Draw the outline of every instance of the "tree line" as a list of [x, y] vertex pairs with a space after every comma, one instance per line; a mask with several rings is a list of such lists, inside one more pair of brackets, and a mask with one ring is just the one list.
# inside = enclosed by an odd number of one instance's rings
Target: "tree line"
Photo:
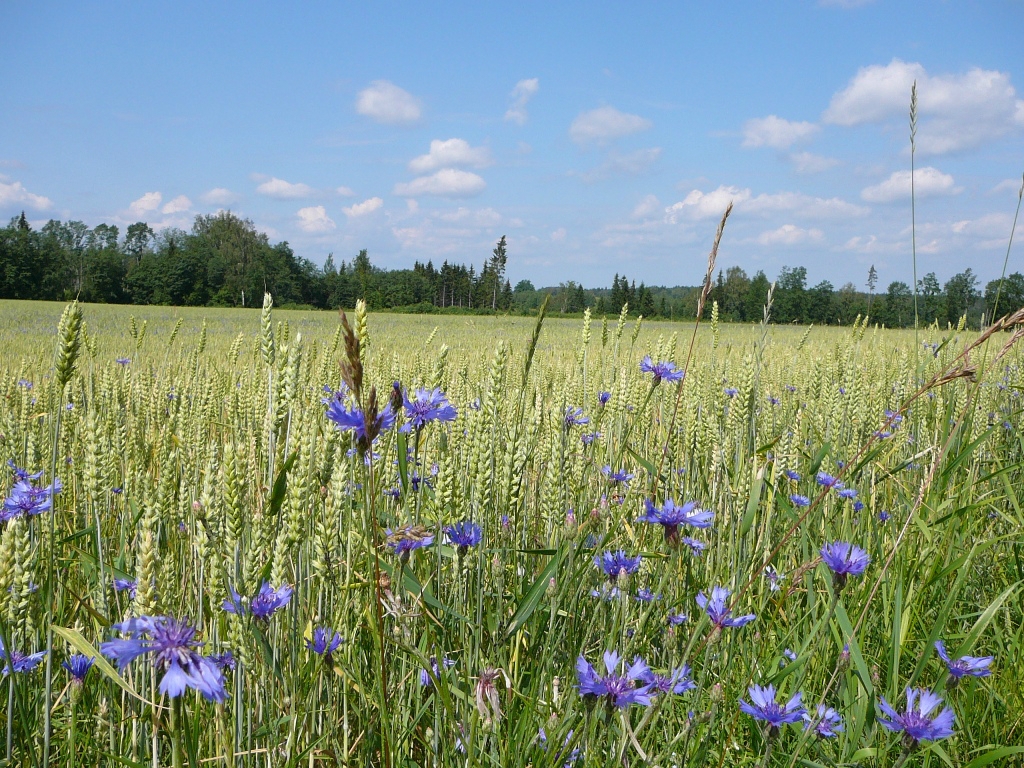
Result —
[[[66, 300], [76, 297], [89, 302], [207, 306], [257, 306], [267, 290], [281, 306], [324, 308], [350, 307], [362, 297], [370, 308], [415, 312], [534, 312], [547, 294], [552, 294], [552, 310], [570, 315], [589, 309], [598, 316], [616, 315], [627, 302], [632, 312], [653, 318], [684, 319], [695, 317], [700, 287], [645, 286], [616, 273], [610, 288], [586, 288], [574, 281], [537, 289], [530, 280], [520, 280], [513, 290], [507, 278], [507, 241], [503, 235], [478, 270], [474, 264], [416, 262], [411, 269], [388, 270], [373, 265], [364, 249], [349, 262], [328, 257], [322, 268], [294, 253], [286, 241], [274, 244], [250, 222], [229, 212], [197, 216], [189, 231], [172, 228], [156, 233], [143, 221], [128, 226], [122, 238], [119, 227], [102, 223], [92, 229], [80, 221], [52, 221], [34, 231], [23, 213], [0, 230], [0, 298]], [[1004, 312], [1024, 305], [1024, 275], [1015, 272], [1002, 282], [992, 280], [983, 289], [970, 267], [943, 283], [931, 272], [918, 281], [916, 298], [912, 286], [894, 280], [884, 292], [876, 292], [879, 278], [873, 266], [862, 289], [849, 282], [837, 289], [828, 280], [808, 287], [806, 267], [783, 267], [774, 285], [772, 321], [783, 323], [849, 324], [860, 314], [891, 327], [909, 327], [918, 324], [956, 324], [965, 313], [974, 327], [998, 307]], [[771, 282], [762, 270], [750, 277], [741, 267], [718, 272], [709, 300], [716, 303], [721, 320], [753, 323], [761, 319]]]

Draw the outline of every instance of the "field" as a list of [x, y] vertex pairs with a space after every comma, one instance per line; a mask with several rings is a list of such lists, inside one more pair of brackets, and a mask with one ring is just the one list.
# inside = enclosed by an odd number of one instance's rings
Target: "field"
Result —
[[[0, 632], [7, 671], [0, 693], [8, 765], [220, 765], [555, 766], [1020, 766], [1024, 754], [1024, 509], [1022, 505], [1021, 353], [1008, 332], [813, 328], [752, 325], [641, 323], [632, 317], [586, 320], [349, 314], [351, 339], [335, 313], [131, 307], [0, 302], [0, 446], [5, 504], [0, 545]], [[907, 687], [934, 691], [942, 703], [894, 723], [881, 702], [904, 714]], [[775, 686], [779, 706], [769, 705], [756, 686]], [[843, 559], [835, 541], [862, 547]], [[951, 669], [934, 647], [943, 641]]]

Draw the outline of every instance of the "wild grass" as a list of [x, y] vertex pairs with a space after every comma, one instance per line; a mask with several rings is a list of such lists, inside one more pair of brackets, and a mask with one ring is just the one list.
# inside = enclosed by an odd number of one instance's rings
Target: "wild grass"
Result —
[[[0, 634], [9, 652], [52, 651], [50, 693], [43, 665], [6, 676], [1, 700], [9, 765], [53, 765], [336, 765], [653, 766], [1010, 765], [1024, 754], [1024, 596], [1020, 351], [999, 332], [958, 361], [979, 334], [956, 329], [881, 330], [864, 323], [844, 329], [644, 323], [624, 315], [606, 322], [494, 317], [354, 316], [366, 408], [374, 385], [382, 408], [394, 389], [441, 388], [458, 411], [455, 421], [381, 433], [368, 465], [350, 436], [325, 418], [324, 392], [341, 388], [341, 360], [354, 364], [336, 314], [311, 312], [83, 306], [81, 328], [59, 327], [62, 305], [0, 301], [0, 459], [64, 484], [50, 512], [4, 521], [0, 550]], [[204, 654], [233, 653], [224, 703], [208, 702], [190, 690], [174, 700], [157, 691], [163, 672], [143, 656], [119, 673], [98, 650], [117, 622], [140, 614], [186, 617], [200, 630]], [[656, 697], [650, 707], [609, 708], [576, 692], [578, 656], [596, 665], [608, 649], [664, 672], [689, 664], [695, 689]], [[846, 729], [832, 740], [787, 725], [776, 737], [738, 709], [751, 684], [776, 686], [787, 699], [800, 690], [810, 711], [821, 701], [841, 713]], [[955, 736], [907, 748], [877, 720], [879, 696], [901, 709], [908, 685], [935, 689], [956, 712]], [[637, 521], [654, 489], [654, 503], [692, 501], [715, 514], [712, 528], [683, 530], [706, 547], [669, 546], [659, 527]], [[222, 610], [233, 589], [252, 597], [264, 582], [295, 589], [285, 607], [264, 621]], [[865, 548], [871, 565], [840, 590], [818, 554], [822, 544], [840, 539]], [[734, 613], [757, 615], [747, 627], [716, 630], [694, 600], [717, 585], [730, 589]], [[933, 644], [941, 638], [953, 657], [994, 655], [993, 674], [952, 685]], [[639, 571], [610, 583], [593, 558], [617, 549], [643, 558]], [[683, 383], [655, 385], [638, 367], [643, 357], [689, 365]], [[466, 519], [482, 527], [482, 542], [461, 552], [447, 542], [443, 527]], [[435, 539], [403, 560], [385, 542], [404, 525]], [[78, 651], [97, 660], [82, 685], [72, 683], [59, 663]], [[344, 638], [328, 659], [306, 648], [320, 626]], [[816, 484], [816, 473], [839, 474], [864, 508]], [[590, 423], [566, 427], [569, 407], [580, 407]], [[604, 467], [634, 474], [628, 483], [610, 482]], [[136, 581], [136, 594], [113, 589], [114, 579]]]

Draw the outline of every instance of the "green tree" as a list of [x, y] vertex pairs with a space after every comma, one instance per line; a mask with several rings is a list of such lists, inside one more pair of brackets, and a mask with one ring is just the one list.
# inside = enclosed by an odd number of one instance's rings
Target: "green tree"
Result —
[[882, 314], [884, 322], [891, 327], [904, 327], [913, 322], [912, 290], [907, 284], [901, 281], [894, 281], [888, 286], [884, 310]]
[[971, 269], [967, 268], [964, 272], [959, 273], [948, 280], [944, 287], [947, 309], [946, 318], [950, 324], [956, 325], [962, 316], [970, 313], [980, 295], [977, 278]]
[[[991, 281], [986, 285], [984, 297], [987, 316], [990, 323], [1002, 316], [1024, 307], [1024, 275], [1018, 272], [1014, 272], [1006, 277], [1004, 281], [996, 280]], [[996, 301], [998, 294], [998, 306]]]

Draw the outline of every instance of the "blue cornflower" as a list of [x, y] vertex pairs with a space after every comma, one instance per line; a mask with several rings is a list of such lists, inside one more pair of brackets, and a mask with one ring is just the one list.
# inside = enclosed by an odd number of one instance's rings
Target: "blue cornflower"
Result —
[[843, 488], [839, 490], [837, 495], [841, 498], [846, 499], [853, 499], [857, 497], [858, 493], [857, 489], [849, 488]]
[[669, 613], [666, 618], [667, 624], [672, 627], [679, 626], [687, 621], [688, 621], [688, 615], [684, 613]]
[[700, 591], [695, 599], [697, 603], [707, 614], [716, 628], [731, 627], [742, 627], [757, 618], [752, 614], [736, 617], [731, 617], [731, 612], [726, 603], [731, 591], [723, 587], [714, 586], [710, 600]]
[[444, 392], [437, 388], [430, 390], [419, 387], [416, 391], [416, 399], [411, 400], [407, 392], [403, 397], [404, 406], [411, 426], [416, 429], [420, 429], [431, 421], [452, 422], [457, 416], [457, 411], [454, 406], [450, 404]]
[[753, 685], [747, 689], [753, 704], [740, 700], [740, 709], [755, 719], [765, 721], [773, 731], [777, 731], [783, 724], [799, 722], [806, 713], [806, 709], [801, 705], [802, 693], [798, 691], [784, 706], [775, 701], [776, 691], [773, 685], [764, 687]]
[[669, 361], [661, 361], [654, 363], [649, 355], [644, 357], [639, 366], [642, 373], [649, 373], [653, 374], [653, 385], [657, 386], [662, 380], [672, 383], [680, 381], [685, 375], [683, 371], [677, 369], [674, 363]]
[[464, 555], [469, 548], [477, 546], [482, 541], [482, 531], [480, 526], [471, 521], [462, 521], [452, 525], [445, 527], [444, 531], [450, 543], [457, 548], [459, 554]]
[[38, 480], [44, 472], [41, 470], [35, 473], [29, 473], [28, 470], [18, 467], [13, 460], [8, 459], [7, 463], [14, 475], [16, 481], [33, 481]]
[[668, 498], [661, 509], [645, 498], [645, 514], [638, 518], [638, 521], [663, 526], [666, 541], [672, 544], [677, 544], [679, 539], [678, 530], [680, 525], [687, 525], [703, 529], [711, 527], [715, 512], [697, 509], [697, 501], [691, 501], [679, 506], [675, 505], [673, 499]]
[[778, 571], [772, 565], [768, 565], [765, 569], [764, 574], [769, 582], [770, 591], [775, 592], [780, 591], [781, 587], [781, 582], [785, 580], [785, 574]]
[[981, 677], [991, 676], [990, 666], [994, 658], [993, 656], [980, 657], [964, 656], [954, 660], [950, 658], [942, 640], [935, 641], [935, 647], [940, 657], [946, 665], [950, 676], [950, 684], [954, 685], [962, 678], [966, 676]]
[[727, 387], [724, 390], [724, 394], [730, 398], [734, 398], [739, 394], [739, 390], [735, 388]]
[[793, 494], [789, 496], [789, 499], [795, 507], [805, 507], [809, 506], [811, 502], [809, 498], [805, 496], [798, 494]]
[[386, 528], [387, 544], [394, 553], [400, 556], [403, 560], [407, 560], [413, 550], [430, 546], [434, 541], [434, 536], [421, 526], [404, 526], [394, 530]]
[[313, 632], [312, 639], [306, 641], [306, 647], [318, 655], [322, 656], [327, 663], [330, 663], [333, 652], [339, 647], [342, 641], [341, 635], [328, 627], [317, 627]]
[[606, 651], [603, 658], [607, 674], [601, 677], [594, 668], [582, 655], [578, 657], [576, 665], [579, 693], [586, 700], [593, 701], [604, 698], [608, 706], [622, 709], [634, 704], [648, 707], [651, 703], [651, 691], [652, 685], [644, 680], [650, 671], [646, 664], [638, 657], [627, 668], [624, 664], [624, 674], [617, 673], [620, 663], [620, 657], [616, 651]]
[[221, 671], [234, 671], [236, 668], [236, 661], [231, 651], [224, 651], [223, 653], [217, 654], [213, 654], [208, 657]]
[[620, 575], [632, 575], [639, 570], [642, 560], [640, 555], [630, 558], [622, 549], [615, 552], [607, 551], [595, 558], [595, 564], [604, 571], [610, 582], [614, 584]]
[[640, 588], [635, 597], [637, 601], [646, 603], [661, 600], [662, 595], [653, 593], [649, 588]]
[[251, 598], [247, 607], [244, 600], [234, 588], [230, 587], [230, 597], [222, 602], [222, 609], [227, 612], [242, 616], [248, 613], [260, 620], [266, 621], [276, 612], [288, 604], [293, 594], [293, 588], [289, 585], [283, 585], [275, 590], [268, 582], [264, 581], [256, 595]]
[[611, 393], [607, 391], [601, 391], [598, 395], [598, 399], [599, 403], [603, 406], [607, 404], [611, 397]]
[[121, 366], [125, 366], [129, 365], [131, 361], [130, 358], [124, 357], [116, 358], [115, 362]]
[[795, 393], [797, 388], [793, 385], [787, 384], [786, 386], [785, 384], [785, 389], [791, 393]]
[[209, 700], [222, 701], [227, 698], [223, 673], [213, 660], [198, 653], [196, 649], [202, 645], [195, 639], [196, 629], [186, 622], [167, 616], [150, 617], [142, 616], [113, 625], [115, 629], [130, 636], [126, 639], [114, 639], [101, 644], [101, 653], [115, 659], [119, 669], [123, 670], [137, 657], [150, 653], [154, 655], [154, 665], [165, 672], [159, 686], [160, 692], [174, 698], [183, 694], [187, 688], [193, 688]]
[[816, 479], [818, 484], [829, 489], [833, 489], [840, 490], [844, 488], [844, 484], [836, 477], [829, 474], [823, 471], [822, 471], [817, 474]]
[[626, 469], [613, 471], [610, 465], [604, 465], [601, 470], [606, 476], [610, 482], [628, 484], [629, 481], [633, 479], [634, 474], [627, 472]]
[[116, 592], [128, 591], [130, 599], [135, 600], [138, 585], [136, 580], [115, 578], [113, 580], [113, 585]]
[[889, 512], [883, 510], [878, 513], [878, 518], [879, 522], [883, 524], [887, 523], [891, 516]]
[[[581, 750], [578, 748], [573, 748], [568, 755], [564, 755], [564, 751], [569, 745], [573, 739], [574, 731], [570, 730], [567, 734], [563, 743], [563, 748], [557, 751], [554, 756], [554, 764], [562, 761], [562, 768], [572, 768], [581, 755]], [[540, 727], [538, 730], [538, 741], [542, 749], [547, 752], [548, 738], [544, 728]]]
[[343, 431], [353, 431], [358, 441], [367, 441], [368, 426], [375, 436], [391, 428], [396, 420], [396, 415], [389, 405], [386, 405], [376, 418], [376, 423], [372, 425], [367, 425], [365, 413], [355, 405], [350, 409], [345, 407], [343, 401], [335, 398], [328, 405], [326, 413], [327, 418], [334, 423]]
[[783, 472], [785, 476], [792, 481], [797, 482], [801, 480], [801, 475], [793, 469], [788, 469]]
[[703, 542], [697, 539], [688, 536], [681, 538], [681, 543], [689, 548], [692, 556], [697, 557], [703, 554], [707, 545]]
[[768, 402], [773, 406], [779, 406], [781, 401], [777, 398], [773, 396], [769, 395], [767, 399], [768, 399]]
[[[47, 651], [43, 651], [33, 654], [23, 654], [12, 648], [8, 651], [0, 641], [0, 660], [4, 665], [2, 672], [5, 677], [10, 674], [12, 664], [14, 673], [24, 673], [30, 671], [43, 661], [46, 655]], [[7, 659], [8, 652], [9, 653], [11, 664], [9, 665]]]
[[0, 515], [0, 521], [6, 521], [18, 516], [28, 516], [37, 515], [52, 510], [52, 496], [61, 492], [62, 486], [59, 479], [55, 479], [51, 485], [44, 487], [37, 486], [28, 480], [18, 480], [11, 490], [10, 496], [4, 500]]
[[859, 512], [863, 510], [865, 506], [863, 502], [859, 500], [855, 500], [853, 504], [853, 508], [854, 512]]
[[564, 419], [565, 428], [568, 430], [575, 426], [581, 426], [589, 424], [589, 418], [583, 415], [583, 408], [568, 406], [565, 412]]
[[18, 380], [17, 386], [30, 390], [33, 388], [33, 382], [23, 378]]
[[599, 431], [597, 432], [589, 433], [585, 433], [581, 435], [581, 440], [584, 446], [589, 446], [595, 441], [601, 438], [604, 435]]
[[433, 687], [433, 679], [439, 679], [442, 668], [446, 670], [455, 665], [456, 661], [447, 657], [443, 657], [439, 665], [437, 658], [433, 656], [430, 659], [430, 665], [433, 675], [425, 669], [421, 669], [419, 676], [420, 685], [425, 688]]
[[796, 653], [790, 648], [786, 648], [783, 652], [784, 658], [790, 662], [795, 662], [798, 657]]
[[849, 575], [859, 576], [863, 573], [870, 561], [870, 557], [866, 551], [848, 542], [838, 541], [824, 544], [820, 551], [822, 560], [833, 573], [834, 583], [839, 590], [843, 587]]
[[894, 428], [902, 422], [904, 417], [900, 414], [898, 412], [887, 409], [884, 412], [885, 417], [890, 426]]
[[658, 674], [648, 669], [643, 679], [651, 688], [651, 695], [666, 694], [670, 693], [680, 695], [696, 688], [696, 683], [692, 680], [690, 667], [684, 664], [681, 668], [674, 669], [667, 675]]
[[845, 731], [842, 717], [836, 710], [820, 703], [817, 707], [817, 716], [813, 717], [807, 712], [803, 716], [805, 730], [813, 728], [817, 734], [819, 738], [836, 738], [839, 733]]
[[94, 659], [81, 654], [74, 654], [62, 663], [62, 667], [70, 674], [74, 683], [81, 685], [84, 681], [89, 671], [94, 663]]
[[910, 742], [909, 746], [914, 747], [920, 741], [935, 741], [952, 736], [955, 717], [953, 709], [947, 706], [935, 716], [929, 716], [943, 702], [942, 698], [931, 690], [906, 688], [907, 710], [902, 713], [895, 711], [884, 698], [880, 697], [879, 708], [884, 716], [877, 719], [887, 729], [896, 732], [902, 732]]

